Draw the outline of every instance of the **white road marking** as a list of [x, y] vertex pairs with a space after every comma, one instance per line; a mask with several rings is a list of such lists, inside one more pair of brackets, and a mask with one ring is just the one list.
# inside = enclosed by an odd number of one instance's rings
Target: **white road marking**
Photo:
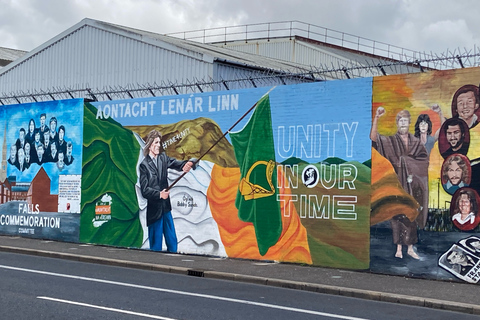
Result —
[[334, 314], [303, 309], [270, 304], [238, 299], [224, 297], [205, 294], [201, 294], [175, 290], [160, 288], [121, 282], [99, 279], [79, 276], [55, 273], [51, 272], [23, 268], [0, 265], [0, 268], [46, 275], [65, 278], [87, 281], [107, 284], [140, 289], [162, 292], [187, 296], [191, 296], [222, 301], [232, 302], [269, 308], [302, 313], [322, 316], [347, 320], [367, 320], [369, 319], [347, 316]]
[[158, 316], [149, 314], [141, 313], [130, 311], [118, 309], [89, 304], [78, 302], [68, 300], [58, 299], [55, 298], [38, 296], [37, 298], [40, 299], [69, 304], [86, 307], [92, 308], [109, 311], [139, 316], [147, 318], [157, 319], [164, 320], [176, 320], [176, 319]]

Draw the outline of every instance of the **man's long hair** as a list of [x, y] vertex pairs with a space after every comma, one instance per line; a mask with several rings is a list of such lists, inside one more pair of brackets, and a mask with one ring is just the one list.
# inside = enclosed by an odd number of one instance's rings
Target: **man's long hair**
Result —
[[474, 213], [475, 216], [479, 215], [478, 214], [478, 205], [476, 199], [475, 193], [472, 190], [468, 189], [463, 189], [462, 187], [458, 193], [455, 204], [454, 214], [461, 213], [459, 206], [461, 195], [466, 194], [469, 199], [470, 203], [470, 211]]
[[143, 150], [144, 156], [147, 156], [149, 153], [149, 149], [152, 144], [157, 136], [161, 141], [162, 136], [160, 132], [154, 129], [155, 130], [150, 131], [146, 138], [146, 144]]
[[453, 154], [446, 159], [442, 167], [442, 173], [443, 181], [447, 181], [449, 180], [448, 175], [449, 166], [453, 163], [451, 162], [456, 162], [459, 167], [461, 168], [462, 172], [461, 181], [465, 183], [467, 183], [468, 177], [469, 179], [467, 164], [465, 160], [458, 154]]

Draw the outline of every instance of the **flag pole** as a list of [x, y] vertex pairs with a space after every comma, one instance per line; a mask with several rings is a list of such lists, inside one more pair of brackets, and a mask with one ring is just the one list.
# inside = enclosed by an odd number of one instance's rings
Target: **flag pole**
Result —
[[[212, 146], [207, 150], [198, 158], [191, 162], [193, 162], [192, 168], [196, 168], [195, 167], [201, 159], [213, 149], [225, 136], [237, 125], [257, 106], [258, 102], [258, 100], [254, 105], [249, 108], [235, 123], [216, 141], [212, 144]], [[188, 172], [183, 172], [167, 189], [166, 187], [166, 191], [168, 191], [184, 177]], [[276, 86], [274, 86], [259, 99], [259, 101], [264, 97], [270, 93]]]

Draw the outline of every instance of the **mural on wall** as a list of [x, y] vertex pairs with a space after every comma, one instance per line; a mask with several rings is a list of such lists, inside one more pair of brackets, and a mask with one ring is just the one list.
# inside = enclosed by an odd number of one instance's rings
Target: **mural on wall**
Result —
[[290, 262], [349, 269], [367, 269], [373, 272], [436, 279], [450, 279], [478, 283], [480, 276], [480, 107], [480, 68], [424, 72], [422, 73], [197, 94], [87, 103], [79, 99], [5, 106], [0, 107], [0, 141], [2, 157], [0, 171], [0, 234], [15, 235], [225, 257]]
[[[371, 270], [375, 272], [418, 276], [426, 278], [447, 279], [456, 278], [471, 282], [478, 282], [478, 252], [464, 244], [475, 234], [480, 234], [479, 191], [480, 193], [478, 160], [480, 156], [478, 119], [480, 115], [479, 96], [480, 69], [474, 68], [382, 77], [373, 78], [372, 125], [370, 135], [372, 142], [372, 189]], [[463, 267], [459, 269], [453, 265], [465, 263], [472, 267], [467, 271]]]
[[[167, 251], [253, 259], [273, 260], [358, 269], [369, 268], [370, 184], [370, 123], [372, 78], [344, 82], [336, 81], [302, 85], [197, 94], [171, 97], [137, 99], [86, 104], [82, 190], [81, 241]], [[228, 134], [223, 134], [255, 104], [255, 108]], [[185, 175], [169, 190], [166, 183], [170, 184]]]
[[460, 279], [470, 283], [477, 283], [480, 279], [480, 238], [474, 236], [460, 240], [457, 244], [453, 244], [452, 247], [439, 258], [439, 266], [448, 271]]
[[83, 99], [1, 106], [2, 119], [0, 125], [1, 130], [2, 162], [0, 172], [0, 234], [29, 236], [30, 237], [68, 241], [79, 241], [79, 229], [81, 194], [81, 174], [83, 115]]
[[135, 193], [135, 185], [137, 181], [136, 167], [140, 148], [132, 132], [126, 129], [110, 118], [103, 121], [97, 121], [97, 110], [91, 105], [86, 102], [84, 111], [83, 161], [82, 168], [82, 195], [80, 229], [80, 242], [108, 244], [129, 247], [140, 247], [142, 243], [142, 229], [138, 220], [139, 212], [137, 199]]

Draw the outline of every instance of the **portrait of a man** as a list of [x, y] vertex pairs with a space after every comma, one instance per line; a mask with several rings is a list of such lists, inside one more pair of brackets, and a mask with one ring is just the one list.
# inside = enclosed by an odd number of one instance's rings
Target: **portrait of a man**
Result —
[[444, 162], [442, 166], [442, 185], [444, 189], [447, 193], [452, 194], [457, 190], [463, 187], [469, 186], [471, 179], [471, 172], [470, 163], [467, 157], [463, 155], [457, 154], [453, 154], [447, 158]]
[[17, 150], [21, 148], [24, 148], [25, 146], [26, 141], [25, 138], [26, 133], [24, 128], [21, 128], [19, 131], [19, 137], [16, 142], [16, 144]]
[[466, 155], [468, 151], [470, 139], [469, 130], [467, 124], [462, 119], [458, 118], [451, 118], [447, 120], [442, 124], [439, 140], [439, 149], [442, 156], [445, 160], [449, 156], [455, 153]]
[[53, 162], [57, 162], [58, 160], [57, 144], [54, 142], [50, 144], [50, 150], [49, 157], [49, 161]]
[[478, 267], [480, 258], [467, 250], [464, 246], [465, 239], [459, 242], [459, 244], [453, 244], [452, 247], [441, 256], [438, 261], [438, 265], [444, 269], [451, 273], [460, 279], [472, 283], [477, 283], [479, 280]]
[[469, 84], [461, 87], [456, 91], [452, 99], [452, 116], [464, 120], [467, 124], [469, 128], [476, 126], [479, 122], [477, 113], [479, 108], [479, 88], [475, 85]]
[[40, 116], [40, 125], [38, 129], [41, 135], [42, 142], [43, 144], [43, 134], [46, 128], [47, 128], [46, 123], [46, 114], [44, 113], [43, 112]]
[[458, 190], [453, 196], [451, 205], [450, 210], [452, 217], [452, 221], [455, 227], [462, 231], [466, 231], [473, 230], [479, 224], [480, 220], [480, 216], [478, 212], [478, 196], [475, 190], [467, 187]]
[[12, 144], [10, 148], [10, 156], [8, 160], [7, 160], [9, 164], [16, 166], [17, 166], [17, 148], [15, 144]]
[[57, 167], [58, 170], [61, 171], [65, 168], [64, 156], [63, 152], [59, 151], [61, 152], [58, 152], [58, 159], [56, 163]]
[[73, 150], [73, 146], [71, 142], [68, 142], [67, 145], [67, 152], [64, 158], [65, 165], [71, 165], [74, 159], [72, 154]]
[[169, 186], [167, 178], [168, 174], [168, 169], [179, 171], [187, 172], [192, 168], [193, 162], [186, 160], [182, 161], [169, 157], [162, 148], [161, 141], [162, 136], [158, 130], [152, 130], [146, 138], [146, 144], [143, 151], [145, 157], [139, 166], [141, 194], [147, 201], [147, 222], [150, 250], [161, 251], [164, 236], [168, 252], [176, 252], [178, 243], [173, 218], [171, 212], [172, 208], [169, 195], [170, 191], [168, 189]]
[[25, 156], [25, 162], [27, 166], [30, 166], [31, 162], [32, 164], [30, 153], [31, 146], [30, 143], [26, 143], [25, 146], [24, 150]]
[[37, 147], [36, 149], [37, 153], [36, 162], [37, 164], [42, 165], [47, 160], [44, 157], [44, 147], [42, 143], [40, 143]]
[[52, 117], [50, 120], [49, 126], [50, 138], [51, 142], [54, 143], [58, 142], [58, 135], [56, 129], [57, 125], [57, 121], [56, 117]]
[[28, 169], [29, 165], [30, 164], [25, 163], [25, 153], [24, 149], [20, 148], [18, 151], [18, 167], [17, 165], [18, 170], [22, 172], [27, 169]]
[[399, 181], [404, 190], [414, 198], [418, 203], [420, 208], [416, 219], [412, 221], [404, 214], [397, 215], [390, 220], [391, 224], [394, 244], [396, 244], [396, 250], [395, 257], [399, 258], [403, 258], [402, 246], [407, 246], [407, 254], [414, 259], [419, 259], [418, 255], [415, 251], [413, 245], [418, 242], [417, 231], [417, 226], [422, 229], [425, 227], [428, 213], [428, 155], [424, 143], [408, 131], [411, 123], [411, 117], [409, 111], [405, 110], [400, 111], [396, 116], [396, 121], [397, 133], [391, 136], [385, 136], [378, 133], [378, 121], [386, 112], [383, 107], [379, 107], [376, 111], [372, 124], [370, 136], [374, 148], [391, 163], [397, 175]]
[[475, 261], [468, 255], [460, 251], [455, 250], [451, 250], [448, 254], [447, 253], [446, 260], [450, 265], [453, 270], [462, 275], [465, 275], [474, 265], [475, 267]]
[[58, 152], [63, 152], [63, 154], [66, 154], [67, 144], [65, 140], [65, 127], [62, 125], [61, 125], [58, 130], [58, 132], [57, 149]]

